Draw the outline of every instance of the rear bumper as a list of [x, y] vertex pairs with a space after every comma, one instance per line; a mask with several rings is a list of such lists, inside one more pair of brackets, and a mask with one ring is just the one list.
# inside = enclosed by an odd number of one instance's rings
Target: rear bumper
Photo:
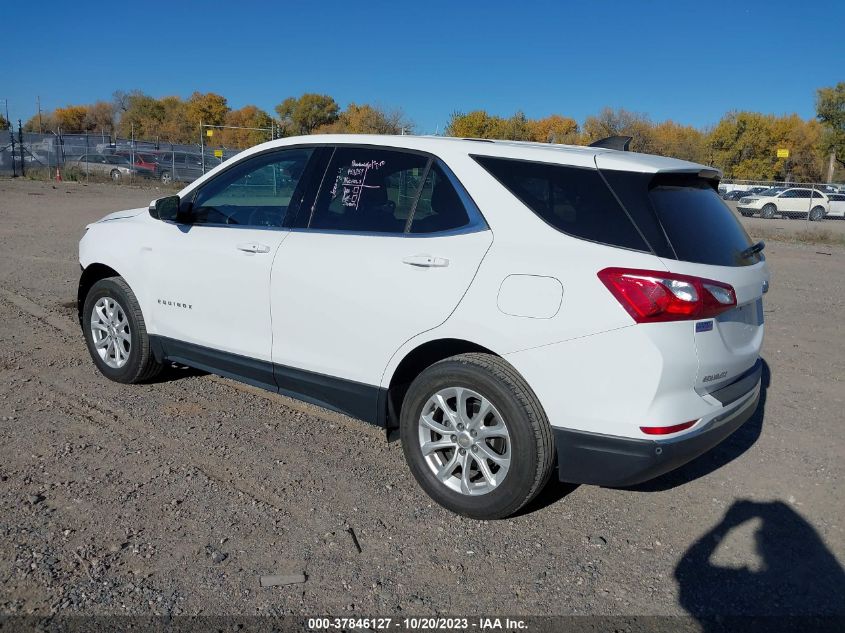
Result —
[[559, 479], [564, 482], [614, 486], [631, 486], [654, 478], [679, 467], [706, 452], [721, 442], [735, 431], [751, 417], [756, 410], [760, 395], [761, 384], [759, 379], [751, 390], [705, 424], [699, 430], [674, 439], [657, 440], [628, 438], [561, 428], [553, 428], [557, 450]]

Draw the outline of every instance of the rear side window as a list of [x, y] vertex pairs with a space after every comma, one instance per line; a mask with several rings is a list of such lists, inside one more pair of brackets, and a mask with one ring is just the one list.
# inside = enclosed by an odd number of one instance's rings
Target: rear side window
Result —
[[469, 223], [469, 218], [466, 210], [455, 188], [441, 169], [435, 164], [430, 167], [414, 211], [410, 229], [410, 233], [429, 233], [452, 230], [465, 226]]
[[664, 176], [658, 175], [651, 182], [647, 193], [654, 210], [679, 260], [711, 265], [730, 266], [753, 265], [762, 259], [758, 254], [746, 256], [741, 254], [753, 243], [737, 218], [724, 203], [708, 181], [695, 177], [671, 175]]
[[522, 202], [547, 223], [561, 232], [583, 239], [619, 247], [646, 251], [650, 249], [596, 169], [582, 168], [543, 163], [479, 156], [472, 157]]

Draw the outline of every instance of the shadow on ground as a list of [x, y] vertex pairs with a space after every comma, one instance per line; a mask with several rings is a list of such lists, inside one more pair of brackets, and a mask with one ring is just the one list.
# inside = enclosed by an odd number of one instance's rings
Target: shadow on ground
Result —
[[[718, 524], [693, 543], [676, 566], [675, 577], [679, 585], [679, 598], [681, 606], [700, 622], [704, 631], [734, 630], [729, 624], [742, 623], [743, 630], [797, 630], [810, 631], [845, 630], [837, 627], [845, 624], [845, 571], [811, 524], [784, 502], [759, 502], [740, 500], [732, 505]], [[754, 534], [756, 561], [739, 561], [737, 567], [716, 565], [712, 560], [716, 551], [730, 533], [749, 521], [758, 521], [759, 525]]]

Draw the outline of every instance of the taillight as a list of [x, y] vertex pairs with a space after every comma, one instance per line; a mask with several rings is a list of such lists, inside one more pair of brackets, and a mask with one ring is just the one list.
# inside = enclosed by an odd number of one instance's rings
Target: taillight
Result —
[[618, 268], [607, 268], [598, 273], [599, 278], [637, 323], [659, 322], [711, 318], [736, 306], [736, 295], [732, 286], [721, 282], [685, 275], [658, 271]]
[[654, 435], [665, 435], [679, 432], [689, 428], [695, 424], [697, 420], [690, 421], [670, 426], [639, 427], [644, 434]]

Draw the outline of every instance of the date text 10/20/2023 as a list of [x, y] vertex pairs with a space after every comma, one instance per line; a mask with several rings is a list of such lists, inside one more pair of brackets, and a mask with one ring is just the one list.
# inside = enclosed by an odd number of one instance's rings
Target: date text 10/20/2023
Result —
[[466, 618], [462, 617], [452, 618], [415, 617], [403, 618], [375, 617], [369, 618], [339, 618], [319, 617], [317, 618], [308, 618], [307, 625], [308, 629], [314, 631], [323, 631], [357, 629], [413, 631], [465, 630], [486, 631], [524, 631], [528, 629], [527, 623], [520, 619], [489, 617]]

